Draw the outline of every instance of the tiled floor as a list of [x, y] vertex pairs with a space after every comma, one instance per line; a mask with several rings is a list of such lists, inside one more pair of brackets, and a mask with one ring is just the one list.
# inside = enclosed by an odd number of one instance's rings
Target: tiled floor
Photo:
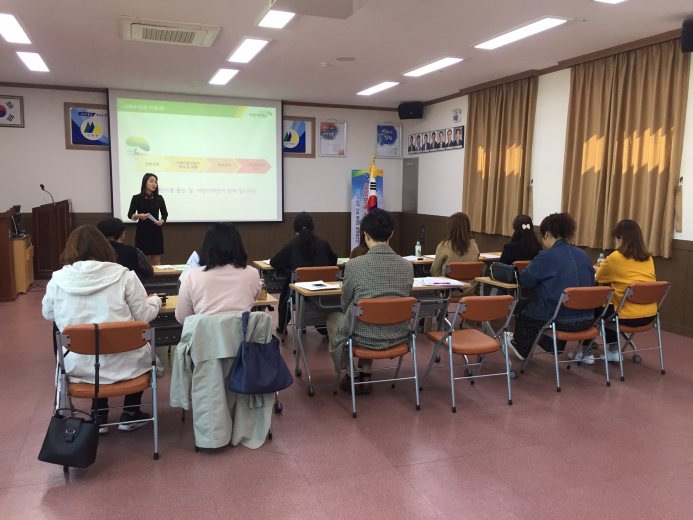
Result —
[[[281, 394], [284, 413], [273, 417], [274, 439], [255, 451], [240, 447], [195, 453], [191, 421], [181, 422], [179, 410], [168, 407], [169, 370], [160, 387], [160, 460], [153, 461], [151, 425], [131, 433], [112, 430], [100, 439], [98, 461], [87, 470], [72, 469], [66, 478], [60, 468], [36, 460], [51, 415], [54, 364], [50, 339], [51, 325], [40, 317], [41, 292], [33, 292], [0, 306], [0, 519], [162, 518], [317, 519], [366, 518], [391, 519], [540, 518], [693, 518], [693, 413], [693, 340], [664, 333], [666, 376], [660, 375], [657, 352], [644, 353], [640, 366], [626, 359], [626, 382], [620, 382], [613, 364], [611, 388], [604, 386], [603, 366], [562, 368], [562, 393], [556, 393], [552, 359], [544, 356], [513, 382], [513, 406], [507, 406], [505, 378], [483, 378], [474, 385], [458, 382], [456, 415], [450, 411], [449, 379], [446, 371], [433, 372], [421, 397], [421, 411], [415, 411], [413, 382], [377, 385], [372, 394], [357, 397], [358, 419], [352, 419], [348, 394], [333, 395], [334, 373], [325, 340], [311, 329], [305, 337], [314, 374], [315, 397], [307, 397], [305, 376]], [[423, 372], [433, 349], [424, 337], [419, 338], [419, 369]], [[654, 346], [654, 334], [641, 338], [642, 346]], [[501, 356], [495, 355], [488, 368], [501, 368]], [[284, 343], [284, 355], [292, 367], [291, 347]], [[403, 370], [411, 373], [411, 361], [406, 361]], [[169, 364], [165, 348], [158, 355]]]

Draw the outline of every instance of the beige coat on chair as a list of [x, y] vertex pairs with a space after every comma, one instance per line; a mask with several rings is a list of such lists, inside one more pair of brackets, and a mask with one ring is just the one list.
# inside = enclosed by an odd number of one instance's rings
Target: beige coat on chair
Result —
[[[242, 314], [197, 315], [185, 318], [181, 340], [176, 349], [170, 391], [170, 405], [188, 410], [191, 398], [193, 406], [193, 422], [196, 446], [204, 448], [218, 448], [229, 444], [236, 445], [240, 444], [253, 449], [260, 447], [265, 442], [270, 426], [275, 394], [251, 395], [237, 394], [228, 390], [229, 378], [243, 337], [242, 324]], [[271, 339], [271, 316], [262, 312], [251, 312], [246, 339], [258, 343], [268, 343]]]

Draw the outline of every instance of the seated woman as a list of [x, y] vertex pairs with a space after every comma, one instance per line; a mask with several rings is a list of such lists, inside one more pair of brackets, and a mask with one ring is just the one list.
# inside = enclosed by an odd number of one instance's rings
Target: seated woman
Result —
[[[148, 297], [136, 273], [116, 263], [116, 253], [102, 233], [94, 226], [88, 225], [77, 228], [71, 233], [61, 256], [62, 269], [55, 272], [46, 287], [42, 310], [44, 318], [54, 321], [60, 332], [70, 325], [115, 322], [138, 321], [150, 322], [157, 316], [162, 302], [156, 294]], [[151, 350], [148, 344], [136, 350], [123, 353], [101, 356], [99, 378], [101, 385], [111, 384], [137, 377], [151, 370]], [[94, 356], [81, 355], [72, 352], [64, 358], [66, 371], [71, 383], [85, 383], [94, 384]], [[149, 418], [149, 414], [140, 411], [142, 392], [125, 396], [124, 408], [119, 422], [142, 420]], [[97, 404], [99, 411], [97, 421], [102, 425], [108, 422], [108, 410], [100, 410], [108, 407], [107, 398], [99, 398]], [[127, 431], [136, 429], [149, 423], [120, 424], [119, 429]], [[99, 433], [106, 433], [108, 428], [101, 425]]]
[[504, 245], [502, 253], [499, 262], [504, 264], [511, 265], [516, 261], [531, 261], [542, 250], [542, 246], [534, 233], [532, 219], [526, 215], [518, 215], [513, 222], [513, 234], [510, 242]]
[[[520, 282], [523, 286], [537, 289], [537, 296], [516, 318], [515, 331], [511, 338], [510, 345], [520, 360], [524, 360], [529, 353], [536, 336], [547, 321], [552, 318], [563, 291], [569, 287], [590, 287], [594, 285], [594, 268], [586, 253], [567, 242], [575, 235], [576, 223], [568, 213], [554, 213], [545, 218], [540, 225], [544, 248], [520, 274]], [[588, 329], [594, 319], [593, 310], [575, 310], [562, 307], [556, 319], [556, 326], [559, 331], [576, 332]], [[548, 352], [553, 352], [553, 340], [544, 336], [538, 344]], [[558, 341], [558, 351], [562, 353], [566, 342]], [[587, 356], [583, 362], [589, 363]]]
[[363, 231], [361, 231], [361, 237], [359, 245], [351, 251], [349, 259], [357, 258], [357, 257], [365, 255], [369, 250], [368, 244], [367, 244], [365, 239], [365, 235]]
[[[606, 315], [610, 316], [620, 304], [628, 285], [634, 282], [654, 282], [656, 278], [653, 260], [645, 245], [641, 229], [634, 220], [621, 220], [612, 231], [616, 249], [597, 269], [596, 279], [599, 284], [611, 286], [615, 292]], [[621, 324], [636, 327], [650, 324], [655, 318], [657, 311], [657, 304], [643, 305], [638, 305], [626, 302], [621, 310], [619, 320]], [[606, 332], [606, 342], [609, 346], [606, 355], [608, 361], [619, 361], [617, 338], [616, 331], [607, 327]], [[601, 314], [601, 308], [596, 313]]]
[[175, 317], [181, 325], [187, 317], [194, 314], [230, 314], [250, 311], [254, 306], [261, 291], [261, 283], [258, 271], [253, 268], [247, 268], [247, 256], [238, 229], [232, 223], [214, 223], [207, 232], [200, 251], [200, 267], [192, 268], [181, 283]]
[[[306, 212], [300, 212], [294, 217], [293, 228], [297, 236], [287, 243], [270, 261], [270, 265], [275, 269], [287, 269], [292, 273], [299, 267], [336, 266], [338, 257], [332, 250], [329, 243], [325, 240], [316, 236], [314, 232], [314, 223], [312, 217]], [[289, 315], [288, 303], [289, 293], [289, 286], [291, 282], [291, 273], [281, 291], [278, 309], [278, 323], [277, 332], [285, 333]], [[321, 333], [326, 334], [325, 328], [318, 328]]]
[[[445, 267], [451, 262], [475, 262], [479, 260], [479, 249], [475, 241], [472, 236], [469, 218], [465, 213], [459, 212], [449, 216], [446, 224], [447, 228], [447, 238], [441, 242], [437, 247], [434, 261], [431, 267], [431, 276], [437, 277], [444, 275]], [[452, 297], [457, 298], [474, 294], [478, 283], [476, 280], [465, 280], [470, 286], [462, 291], [453, 291]]]

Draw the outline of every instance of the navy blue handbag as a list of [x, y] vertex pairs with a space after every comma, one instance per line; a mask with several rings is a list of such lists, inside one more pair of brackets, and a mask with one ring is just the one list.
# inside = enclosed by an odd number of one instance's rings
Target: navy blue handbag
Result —
[[249, 311], [242, 314], [243, 334], [243, 341], [240, 346], [238, 353], [229, 381], [229, 391], [241, 394], [260, 394], [273, 393], [285, 389], [293, 383], [293, 379], [289, 370], [280, 353], [279, 340], [273, 335], [270, 343], [255, 343], [246, 341]]

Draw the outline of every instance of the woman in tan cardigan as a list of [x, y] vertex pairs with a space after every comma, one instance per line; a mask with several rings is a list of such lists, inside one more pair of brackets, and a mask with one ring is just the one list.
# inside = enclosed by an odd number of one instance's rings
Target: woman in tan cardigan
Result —
[[[437, 247], [434, 261], [431, 268], [431, 276], [443, 276], [445, 268], [449, 262], [474, 262], [479, 260], [479, 249], [475, 241], [472, 237], [469, 218], [466, 214], [459, 212], [450, 216], [447, 221], [447, 238], [441, 242]], [[470, 286], [462, 291], [453, 291], [452, 297], [457, 298], [474, 294], [478, 283], [476, 280], [465, 280]]]

